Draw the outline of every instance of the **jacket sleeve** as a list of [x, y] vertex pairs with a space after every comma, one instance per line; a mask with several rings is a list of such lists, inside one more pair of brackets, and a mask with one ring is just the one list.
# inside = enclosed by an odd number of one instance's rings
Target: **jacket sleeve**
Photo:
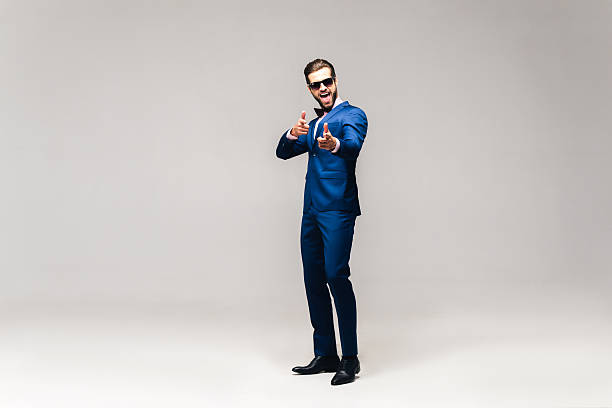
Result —
[[300, 135], [298, 139], [294, 141], [287, 139], [286, 135], [286, 131], [281, 137], [278, 144], [276, 151], [276, 156], [281, 159], [285, 160], [299, 155], [305, 153], [308, 149], [306, 138], [309, 135]]
[[343, 123], [343, 134], [341, 138], [340, 148], [335, 154], [345, 159], [352, 160], [356, 160], [363, 144], [366, 136], [368, 124], [367, 118], [364, 112], [360, 109], [356, 109]]

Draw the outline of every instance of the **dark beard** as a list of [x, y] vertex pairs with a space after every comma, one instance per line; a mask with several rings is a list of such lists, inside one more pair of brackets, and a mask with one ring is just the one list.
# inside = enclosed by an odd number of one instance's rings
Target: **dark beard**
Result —
[[318, 97], [317, 101], [323, 110], [324, 112], [328, 112], [332, 110], [334, 105], [337, 98], [337, 91], [331, 94], [331, 104], [329, 108], [324, 107], [324, 106], [319, 98]]

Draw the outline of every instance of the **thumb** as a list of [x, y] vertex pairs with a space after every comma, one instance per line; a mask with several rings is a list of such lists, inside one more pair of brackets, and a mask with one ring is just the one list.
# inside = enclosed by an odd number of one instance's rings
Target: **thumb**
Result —
[[301, 115], [301, 119], [305, 120], [306, 116], [306, 112], [304, 111], [302, 111]]

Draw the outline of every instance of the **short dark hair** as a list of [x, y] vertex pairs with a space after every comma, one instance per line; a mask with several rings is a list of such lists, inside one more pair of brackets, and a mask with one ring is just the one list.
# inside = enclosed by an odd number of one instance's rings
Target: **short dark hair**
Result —
[[304, 70], [304, 73], [307, 84], [308, 82], [308, 75], [313, 72], [317, 71], [323, 68], [327, 67], [331, 70], [331, 74], [334, 79], [335, 77], [335, 71], [333, 65], [328, 61], [323, 59], [317, 58], [307, 64]]

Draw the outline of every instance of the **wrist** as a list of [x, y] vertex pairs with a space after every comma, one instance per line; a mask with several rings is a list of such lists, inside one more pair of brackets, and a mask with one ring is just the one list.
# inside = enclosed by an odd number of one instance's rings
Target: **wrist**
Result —
[[285, 135], [288, 140], [293, 141], [297, 140], [298, 138], [298, 137], [293, 135], [292, 133], [293, 129], [289, 129], [291, 130], [287, 131], [286, 135]]
[[338, 152], [340, 147], [340, 143], [339, 139], [335, 138], [334, 139], [335, 143], [334, 147], [331, 151], [331, 153], [335, 153], [334, 154]]

